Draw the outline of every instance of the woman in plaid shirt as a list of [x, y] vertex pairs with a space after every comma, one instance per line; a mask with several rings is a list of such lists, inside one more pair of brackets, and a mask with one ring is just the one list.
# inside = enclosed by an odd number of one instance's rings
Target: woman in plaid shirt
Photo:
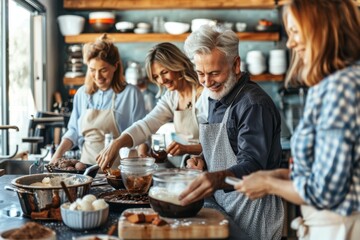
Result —
[[310, 87], [307, 98], [304, 115], [291, 140], [291, 146], [294, 163], [292, 172], [286, 169], [280, 169], [272, 171], [260, 171], [243, 178], [240, 183], [235, 184], [235, 188], [252, 199], [260, 198], [268, 194], [274, 194], [280, 196], [289, 201], [300, 205], [303, 217], [296, 220], [293, 225], [297, 225], [299, 239], [360, 239], [360, 12], [353, 0], [293, 0], [284, 10], [284, 21], [288, 36], [287, 47], [292, 49], [293, 54], [292, 63], [287, 76], [287, 83], [295, 81], [306, 85]]

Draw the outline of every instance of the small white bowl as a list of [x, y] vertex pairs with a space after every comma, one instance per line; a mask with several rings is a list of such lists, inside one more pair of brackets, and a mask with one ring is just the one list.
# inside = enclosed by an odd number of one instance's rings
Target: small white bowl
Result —
[[177, 35], [182, 34], [188, 32], [190, 28], [190, 24], [186, 23], [178, 22], [165, 22], [164, 25], [165, 31], [170, 34]]
[[243, 22], [237, 22], [235, 26], [237, 32], [244, 32], [246, 30], [247, 24]]
[[65, 225], [73, 229], [78, 230], [84, 230], [96, 228], [102, 225], [107, 221], [109, 213], [109, 205], [107, 204], [106, 208], [101, 209], [92, 211], [72, 210], [69, 209], [70, 203], [68, 202], [61, 205], [61, 213], [62, 219]]
[[79, 34], [83, 31], [85, 23], [85, 18], [81, 16], [73, 15], [62, 15], [57, 18], [60, 29], [61, 34], [64, 36], [77, 35]]
[[141, 22], [137, 23], [137, 28], [141, 28], [150, 30], [151, 28], [151, 24], [144, 22]]
[[134, 33], [139, 34], [145, 34], [150, 32], [150, 29], [144, 28], [135, 28], [134, 31]]
[[115, 14], [112, 12], [100, 11], [98, 12], [90, 12], [89, 15], [89, 19], [115, 19]]

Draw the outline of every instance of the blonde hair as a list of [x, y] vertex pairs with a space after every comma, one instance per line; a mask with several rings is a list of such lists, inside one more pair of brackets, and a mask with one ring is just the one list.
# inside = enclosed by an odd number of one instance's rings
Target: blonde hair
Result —
[[198, 80], [198, 78], [194, 68], [194, 64], [190, 60], [180, 49], [171, 43], [166, 42], [155, 45], [153, 48], [151, 48], [146, 56], [145, 61], [145, 65], [146, 73], [150, 81], [157, 85], [159, 88], [158, 96], [160, 96], [162, 92], [162, 89], [160, 85], [152, 76], [153, 76], [151, 68], [152, 64], [156, 62], [160, 64], [165, 68], [173, 72], [179, 72], [181, 77], [192, 85], [196, 86], [196, 90], [201, 86]]
[[347, 66], [360, 59], [360, 14], [354, 1], [352, 0], [292, 0], [284, 9], [283, 20], [286, 27], [288, 14], [292, 15], [296, 23], [303, 42], [305, 45], [305, 59], [309, 62], [305, 65], [296, 52], [293, 52], [290, 67], [286, 79], [286, 85], [302, 83], [308, 86], [313, 86], [319, 83], [323, 78], [332, 73]]
[[[118, 65], [111, 82], [111, 87], [115, 93], [119, 93], [126, 87], [126, 82], [123, 73], [123, 67], [118, 49], [107, 37], [105, 33], [103, 35], [96, 39], [95, 42], [88, 43], [83, 46], [83, 58], [85, 63], [88, 64], [91, 59], [97, 59], [102, 60], [114, 66]], [[95, 93], [98, 89], [97, 85], [95, 84], [89, 71], [87, 71], [85, 79], [86, 92], [91, 95]]]

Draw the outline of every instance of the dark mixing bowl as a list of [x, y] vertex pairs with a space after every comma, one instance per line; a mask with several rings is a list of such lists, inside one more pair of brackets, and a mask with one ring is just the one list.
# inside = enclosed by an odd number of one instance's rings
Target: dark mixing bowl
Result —
[[121, 178], [113, 176], [114, 175], [108, 175], [106, 176], [107, 180], [107, 181], [113, 188], [118, 189], [125, 189], [125, 187]]
[[204, 201], [203, 199], [200, 200], [185, 206], [178, 205], [163, 201], [153, 198], [149, 196], [149, 200], [151, 208], [161, 216], [163, 217], [174, 218], [184, 218], [193, 217], [197, 215], [197, 214], [201, 209], [203, 207]]

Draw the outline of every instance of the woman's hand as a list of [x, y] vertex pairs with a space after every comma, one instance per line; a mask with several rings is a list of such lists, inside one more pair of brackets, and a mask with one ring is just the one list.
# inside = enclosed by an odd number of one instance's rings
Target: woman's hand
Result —
[[110, 144], [102, 150], [100, 152], [96, 159], [97, 162], [100, 167], [103, 171], [105, 171], [111, 167], [119, 154], [119, 151], [121, 147], [117, 139], [113, 141]]
[[191, 158], [186, 161], [186, 168], [201, 170], [204, 170], [206, 165], [204, 160], [200, 156], [196, 156]]
[[182, 155], [188, 153], [187, 148], [187, 146], [174, 141], [170, 144], [169, 145], [166, 150], [167, 153], [173, 155], [173, 156]]
[[268, 187], [267, 180], [268, 182], [271, 177], [272, 179], [271, 171], [258, 171], [256, 172], [251, 174], [247, 176], [244, 176], [241, 182], [235, 184], [234, 187], [237, 191], [242, 192], [248, 197], [253, 200], [254, 199], [260, 198], [268, 194], [269, 190], [269, 185]]

